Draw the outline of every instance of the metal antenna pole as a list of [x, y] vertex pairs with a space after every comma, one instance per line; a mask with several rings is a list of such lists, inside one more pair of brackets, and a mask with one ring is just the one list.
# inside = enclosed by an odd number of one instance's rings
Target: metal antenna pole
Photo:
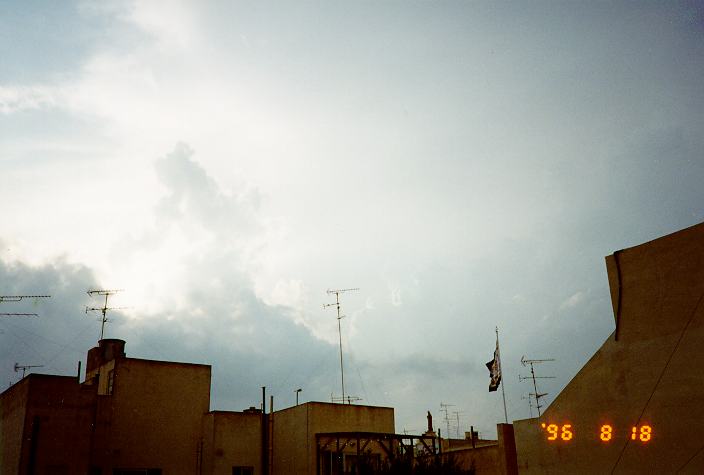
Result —
[[[551, 377], [539, 377], [535, 376], [534, 368], [534, 364], [546, 362], [551, 361], [556, 361], [553, 359], [526, 359], [524, 355], [521, 359], [521, 362], [524, 367], [530, 364], [531, 372], [531, 377], [534, 385], [537, 413], [538, 411], [538, 419], [541, 415], [540, 407], [542, 407], [540, 404], [540, 398], [545, 396], [549, 393], [538, 393], [536, 379], [543, 378], [553, 378]], [[519, 381], [521, 378], [519, 374]], [[528, 379], [527, 377], [522, 379]]]
[[465, 414], [464, 411], [454, 411], [451, 413], [456, 416], [457, 424], [457, 438], [460, 439], [460, 415], [464, 415]]
[[497, 353], [498, 359], [499, 373], [501, 376], [504, 384], [501, 384], [503, 402], [505, 417], [505, 423], [508, 424], [507, 411], [506, 407], [505, 390], [504, 388], [505, 384], [505, 378], [503, 377], [503, 373], [501, 369], [500, 347], [499, 346], [498, 325], [495, 328], [497, 343]]
[[339, 298], [339, 293], [335, 293], [336, 297], [337, 320], [338, 326], [339, 345], [340, 355], [341, 380], [342, 399], [344, 405], [345, 396], [344, 377], [343, 354], [341, 336], [341, 320]]
[[528, 397], [522, 396], [521, 395], [521, 399], [528, 399], [529, 409], [530, 418], [533, 418], [532, 413], [532, 406], [531, 397], [532, 393], [528, 393]]
[[441, 403], [440, 402], [441, 412], [444, 412], [444, 419], [446, 423], [447, 433], [447, 437], [449, 440], [450, 436], [450, 421], [448, 412], [448, 408], [450, 407], [454, 407], [456, 405], [452, 404]]
[[101, 320], [101, 329], [100, 340], [104, 339], [104, 332], [105, 324], [109, 322], [106, 315], [108, 310], [117, 310], [126, 308], [128, 307], [108, 307], [108, 300], [109, 296], [122, 291], [122, 289], [116, 289], [112, 290], [91, 290], [87, 291], [89, 296], [100, 295], [104, 295], [104, 305], [101, 307], [86, 307], [86, 314], [90, 311], [100, 311], [102, 315]]
[[539, 394], [537, 388], [536, 380], [534, 370], [534, 363], [530, 362], [532, 380], [534, 385], [534, 391], [535, 391], [538, 415], [539, 418], [541, 414], [540, 407], [541, 407], [538, 400]]
[[328, 295], [335, 294], [336, 298], [336, 302], [331, 304], [324, 304], [323, 306], [324, 308], [332, 306], [336, 306], [337, 312], [338, 331], [339, 337], [340, 360], [341, 378], [342, 402], [344, 405], [345, 399], [344, 374], [343, 357], [341, 334], [341, 325], [340, 320], [345, 317], [341, 314], [341, 310], [339, 298], [339, 294], [342, 293], [352, 291], [358, 291], [360, 288], [349, 288], [347, 289], [327, 290]]
[[22, 369], [22, 379], [24, 379], [27, 370], [32, 368], [36, 368], [43, 367], [43, 365], [20, 365], [16, 362], [14, 366], [14, 371], [17, 372]]

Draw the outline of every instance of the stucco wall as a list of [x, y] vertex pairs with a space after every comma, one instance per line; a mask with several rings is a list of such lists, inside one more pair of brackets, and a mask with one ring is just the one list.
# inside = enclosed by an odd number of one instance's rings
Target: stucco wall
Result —
[[[617, 328], [548, 408], [539, 421], [535, 419], [514, 422], [519, 469], [526, 473], [704, 473], [704, 442], [700, 434], [704, 421], [704, 380], [701, 376], [704, 358], [704, 226], [701, 224], [657, 240], [619, 252], [606, 259]], [[549, 442], [541, 424], [571, 424], [572, 440]], [[611, 440], [601, 441], [600, 428], [607, 424], [612, 427]], [[640, 441], [640, 432], [645, 424], [653, 429], [649, 441]], [[631, 439], [631, 429], [637, 427], [636, 441]]]
[[317, 402], [309, 402], [274, 413], [274, 456], [273, 475], [305, 475], [314, 474], [316, 469], [316, 445], [315, 434], [331, 432], [351, 432], [358, 431], [394, 433], [395, 427], [393, 408], [356, 405], [336, 404]]
[[[201, 429], [204, 415], [209, 411], [210, 381], [210, 367], [205, 365], [154, 361], [129, 358], [115, 359], [113, 395], [98, 396], [99, 424], [93, 465], [104, 469], [104, 473], [111, 473], [112, 468], [161, 468], [164, 475], [196, 472], [200, 464]], [[106, 372], [101, 370], [100, 378], [107, 377]]]
[[246, 466], [253, 467], [255, 474], [261, 474], [261, 415], [238, 412], [215, 411], [205, 416], [206, 421], [204, 425], [204, 452], [203, 474], [211, 475], [231, 475], [233, 466]]
[[27, 397], [29, 390], [29, 378], [24, 378], [2, 394], [0, 398], [0, 467], [3, 467], [2, 473], [19, 473], [20, 455], [22, 444], [22, 433], [24, 425], [26, 410]]
[[88, 469], [88, 456], [90, 444], [89, 430], [92, 419], [92, 404], [95, 398], [95, 391], [91, 388], [81, 388], [74, 377], [30, 374], [2, 396], [2, 445], [4, 454], [0, 463], [1, 473], [85, 473]]
[[[512, 475], [517, 474], [516, 455], [513, 428], [512, 424], [507, 424], [499, 423], [497, 427], [498, 440], [492, 443], [481, 445], [471, 449], [471, 445], [465, 448], [444, 450], [443, 456], [454, 458], [460, 468], [467, 470], [471, 469], [475, 470], [476, 475], [489, 474], [508, 474]], [[469, 444], [469, 441], [462, 441], [465, 442]]]

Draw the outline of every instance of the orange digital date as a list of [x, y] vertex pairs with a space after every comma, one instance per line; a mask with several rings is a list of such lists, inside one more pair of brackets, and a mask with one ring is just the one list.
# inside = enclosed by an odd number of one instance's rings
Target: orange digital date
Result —
[[[559, 440], [566, 441], [571, 441], [574, 437], [574, 430], [572, 424], [541, 423], [541, 428], [547, 432], [546, 439], [551, 442]], [[639, 441], [643, 443], [649, 442], [652, 438], [653, 434], [653, 430], [651, 426], [647, 425], [635, 426], [631, 428], [630, 440]], [[599, 440], [606, 443], [610, 442], [616, 434], [613, 426], [609, 424], [604, 424], [600, 426], [598, 434]]]

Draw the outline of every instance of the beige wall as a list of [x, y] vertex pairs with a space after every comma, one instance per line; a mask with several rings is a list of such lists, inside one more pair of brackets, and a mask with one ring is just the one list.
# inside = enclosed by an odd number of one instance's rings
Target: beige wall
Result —
[[445, 452], [444, 457], [451, 456], [461, 468], [466, 470], [474, 467], [476, 475], [491, 474], [496, 474], [501, 473], [498, 468], [499, 467], [498, 458], [498, 443], [473, 448], [467, 448]]
[[1, 443], [3, 455], [0, 464], [3, 473], [28, 473], [33, 464], [33, 473], [87, 473], [90, 438], [89, 429], [92, 418], [92, 404], [95, 398], [95, 394], [92, 388], [82, 388], [77, 383], [76, 378], [72, 377], [30, 374], [2, 395], [0, 431], [2, 431]]
[[2, 473], [19, 473], [20, 461], [20, 456], [22, 445], [22, 438], [25, 418], [27, 407], [27, 397], [29, 390], [29, 376], [22, 380], [3, 393], [0, 399], [0, 467], [2, 467]]
[[[112, 395], [98, 396], [98, 424], [92, 465], [103, 468], [103, 473], [110, 474], [113, 468], [161, 468], [164, 475], [196, 472], [200, 465], [202, 418], [209, 411], [210, 380], [210, 366], [193, 364], [154, 361], [129, 358], [118, 358], [114, 366], [114, 389]], [[100, 370], [100, 388], [107, 375], [107, 371]]]
[[356, 431], [394, 433], [395, 428], [393, 408], [356, 405], [335, 404], [319, 402], [309, 402], [274, 413], [273, 430], [274, 443], [273, 468], [273, 475], [303, 475], [316, 474], [316, 443], [315, 434], [330, 432], [352, 432]]
[[461, 441], [467, 444], [466, 448], [443, 450], [443, 455], [453, 457], [461, 469], [474, 469], [477, 475], [488, 474], [517, 474], [515, 445], [514, 441], [513, 426], [510, 424], [497, 424], [497, 430], [498, 440], [491, 443], [484, 441], [482, 445], [478, 445], [474, 448], [471, 448], [471, 441], [467, 440]]
[[248, 413], [216, 411], [205, 415], [203, 439], [203, 475], [231, 475], [233, 466], [253, 466], [255, 474], [261, 474], [261, 415]]
[[[617, 329], [553, 402], [541, 418], [514, 422], [519, 469], [524, 473], [704, 473], [704, 444], [701, 429], [704, 425], [704, 379], [701, 374], [704, 363], [704, 223], [648, 243], [619, 252], [606, 258]], [[548, 442], [541, 423], [572, 424], [573, 440]], [[652, 427], [652, 439], [646, 443], [630, 440], [632, 426], [641, 427], [646, 424]], [[599, 440], [600, 427], [605, 424], [613, 426], [612, 440], [605, 442]]]

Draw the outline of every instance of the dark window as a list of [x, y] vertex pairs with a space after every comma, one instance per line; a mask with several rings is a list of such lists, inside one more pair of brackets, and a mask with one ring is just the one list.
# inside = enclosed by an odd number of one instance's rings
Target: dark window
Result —
[[50, 465], [45, 468], [45, 472], [44, 473], [48, 475], [69, 475], [69, 470], [67, 465], [63, 464], [61, 465]]
[[112, 395], [113, 393], [114, 379], [114, 370], [110, 370], [108, 373], [107, 391], [107, 395]]
[[254, 471], [253, 467], [249, 466], [234, 466], [232, 469], [232, 475], [254, 475]]
[[113, 469], [113, 475], [161, 475], [163, 470], [156, 468], [154, 469]]

